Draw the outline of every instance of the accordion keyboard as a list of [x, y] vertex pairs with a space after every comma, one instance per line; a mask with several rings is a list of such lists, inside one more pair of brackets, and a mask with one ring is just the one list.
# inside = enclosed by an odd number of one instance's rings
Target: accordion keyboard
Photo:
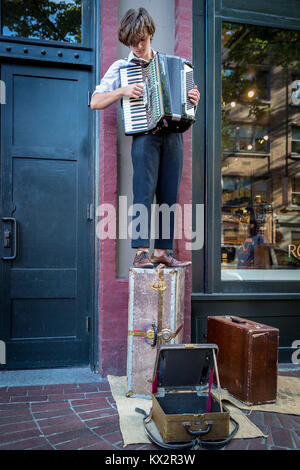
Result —
[[[140, 132], [146, 131], [148, 127], [147, 122], [147, 117], [146, 108], [144, 103], [143, 92], [140, 97], [136, 99], [127, 97], [123, 97], [123, 111], [125, 127], [125, 133]], [[135, 83], [143, 83], [142, 67], [138, 65], [125, 68], [120, 70], [121, 86], [129, 85]]]

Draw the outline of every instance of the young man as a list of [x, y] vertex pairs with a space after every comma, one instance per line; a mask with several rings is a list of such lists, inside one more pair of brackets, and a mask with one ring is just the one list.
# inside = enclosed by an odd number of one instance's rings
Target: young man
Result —
[[[168, 238], [162, 237], [162, 223], [160, 219], [159, 236], [154, 243], [154, 253], [150, 259], [149, 255], [151, 218], [151, 205], [156, 194], [157, 205], [166, 204], [170, 207], [176, 204], [183, 163], [183, 139], [181, 133], [166, 133], [160, 130], [157, 134], [151, 133], [133, 136], [132, 149], [133, 179], [133, 204], [141, 204], [147, 208], [147, 219], [148, 237], [132, 238], [131, 247], [137, 249], [133, 264], [135, 267], [152, 268], [157, 264], [162, 263], [169, 267], [180, 267], [190, 265], [191, 261], [179, 261], [167, 251], [173, 249], [174, 227], [174, 211], [170, 215], [170, 229]], [[129, 9], [120, 22], [119, 31], [119, 40], [131, 49], [128, 59], [117, 60], [112, 64], [93, 93], [90, 105], [92, 109], [104, 109], [123, 97], [138, 98], [143, 91], [143, 84], [137, 83], [120, 88], [119, 71], [121, 67], [139, 64], [148, 64], [155, 54], [150, 45], [155, 31], [155, 23], [145, 8]], [[201, 96], [196, 85], [189, 93], [189, 99], [196, 107]]]

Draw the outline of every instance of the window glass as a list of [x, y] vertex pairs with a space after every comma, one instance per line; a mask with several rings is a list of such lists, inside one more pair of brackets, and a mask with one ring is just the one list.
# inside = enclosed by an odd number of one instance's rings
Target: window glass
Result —
[[5, 36], [13, 37], [34, 38], [32, 39], [61, 41], [75, 43], [81, 43], [82, 21], [81, 22], [82, 11], [82, 0], [1, 0], [1, 17], [2, 21], [1, 28], [1, 34]]
[[300, 32], [260, 26], [224, 22], [222, 28], [222, 209], [221, 274], [222, 280], [300, 280]]

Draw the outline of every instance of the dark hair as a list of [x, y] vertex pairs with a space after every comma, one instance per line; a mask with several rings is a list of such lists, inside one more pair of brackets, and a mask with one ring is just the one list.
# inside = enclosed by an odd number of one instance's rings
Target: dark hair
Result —
[[121, 21], [118, 31], [118, 36], [120, 41], [127, 46], [133, 46], [137, 45], [145, 33], [145, 30], [153, 37], [155, 30], [155, 25], [153, 19], [145, 8], [140, 8], [138, 9], [131, 9], [126, 12]]

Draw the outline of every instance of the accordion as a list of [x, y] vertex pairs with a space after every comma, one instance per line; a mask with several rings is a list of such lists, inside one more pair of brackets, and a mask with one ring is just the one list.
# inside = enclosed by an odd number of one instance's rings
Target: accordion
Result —
[[136, 99], [127, 97], [122, 97], [122, 116], [125, 134], [130, 135], [146, 133], [150, 132], [155, 133], [159, 131], [181, 133], [186, 131], [195, 121], [195, 109], [188, 97], [188, 92], [194, 87], [193, 72], [193, 67], [191, 63], [185, 59], [178, 57], [157, 53], [147, 66], [136, 65], [120, 68], [120, 79], [121, 87], [136, 83], [143, 83], [144, 87], [143, 92], [140, 97]]

